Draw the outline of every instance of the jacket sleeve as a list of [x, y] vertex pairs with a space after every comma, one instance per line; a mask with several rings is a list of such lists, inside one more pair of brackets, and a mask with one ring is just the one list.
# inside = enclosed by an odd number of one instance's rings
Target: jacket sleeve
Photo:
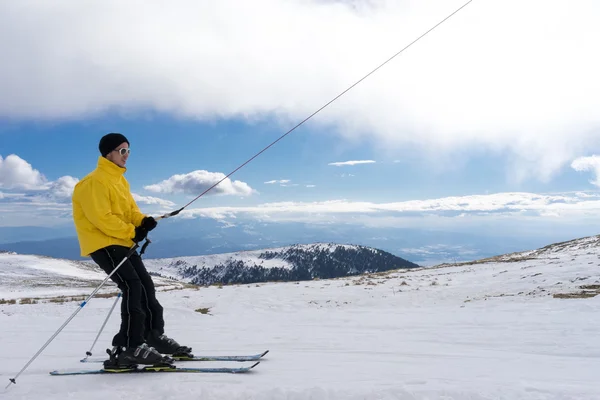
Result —
[[91, 180], [87, 182], [86, 187], [81, 195], [80, 201], [83, 212], [88, 220], [96, 227], [104, 233], [109, 236], [121, 239], [132, 239], [135, 235], [135, 226], [131, 224], [126, 223], [112, 213], [110, 198], [108, 188], [100, 182], [95, 180]]

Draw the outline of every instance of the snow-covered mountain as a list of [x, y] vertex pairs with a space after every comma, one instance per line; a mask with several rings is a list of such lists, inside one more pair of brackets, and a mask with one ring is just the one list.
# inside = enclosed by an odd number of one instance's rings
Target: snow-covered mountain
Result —
[[554, 243], [537, 249], [506, 254], [463, 263], [461, 264], [469, 264], [474, 262], [481, 263], [485, 263], [497, 261], [521, 261], [531, 259], [537, 259], [545, 257], [550, 257], [554, 254], [561, 254], [578, 253], [585, 250], [589, 250], [591, 254], [600, 248], [600, 235], [595, 235], [562, 242]]
[[308, 245], [295, 245], [269, 249], [202, 256], [158, 259], [147, 259], [145, 263], [148, 269], [158, 275], [176, 279], [198, 285], [249, 283], [272, 281], [295, 281], [334, 278], [365, 273], [379, 272], [403, 268], [418, 268], [418, 265], [384, 251], [363, 246], [326, 243], [316, 243]]

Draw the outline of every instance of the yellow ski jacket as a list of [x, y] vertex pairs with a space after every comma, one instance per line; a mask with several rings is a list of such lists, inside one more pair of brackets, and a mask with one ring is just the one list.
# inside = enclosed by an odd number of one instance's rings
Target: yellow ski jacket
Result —
[[129, 184], [124, 175], [126, 168], [122, 168], [103, 157], [99, 156], [97, 168], [76, 184], [72, 197], [73, 218], [80, 246], [81, 255], [85, 257], [97, 250], [110, 245], [119, 245], [130, 247], [134, 245], [135, 227], [140, 225], [145, 215], [141, 213], [131, 194]]

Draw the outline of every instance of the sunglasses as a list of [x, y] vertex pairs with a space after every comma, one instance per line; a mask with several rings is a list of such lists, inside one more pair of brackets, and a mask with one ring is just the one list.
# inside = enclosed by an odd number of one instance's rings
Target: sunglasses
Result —
[[121, 149], [117, 149], [113, 150], [116, 151], [122, 156], [127, 155], [125, 154], [130, 154], [130, 148], [122, 148]]

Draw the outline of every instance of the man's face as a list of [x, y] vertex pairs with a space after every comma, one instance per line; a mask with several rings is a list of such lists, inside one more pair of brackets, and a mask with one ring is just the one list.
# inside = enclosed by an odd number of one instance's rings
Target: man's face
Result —
[[110, 161], [122, 168], [125, 168], [126, 163], [129, 156], [129, 147], [126, 141], [122, 143], [116, 149], [107, 154], [106, 158]]

